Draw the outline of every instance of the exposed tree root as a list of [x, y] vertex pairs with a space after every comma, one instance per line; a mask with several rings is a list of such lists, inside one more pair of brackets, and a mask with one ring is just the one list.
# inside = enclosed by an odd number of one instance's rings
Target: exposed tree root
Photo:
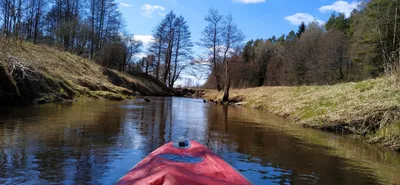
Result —
[[7, 62], [8, 60], [8, 72], [12, 75], [14, 80], [18, 82], [23, 80], [27, 79], [31, 81], [39, 81], [39, 78], [40, 76], [37, 71], [29, 67], [26, 67], [22, 61], [15, 57], [9, 56]]

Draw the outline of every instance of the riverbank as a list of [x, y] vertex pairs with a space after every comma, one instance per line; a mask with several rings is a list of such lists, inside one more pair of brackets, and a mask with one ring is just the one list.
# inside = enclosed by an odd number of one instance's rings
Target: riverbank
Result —
[[131, 98], [135, 95], [152, 96], [169, 96], [173, 94], [171, 90], [154, 78], [141, 74], [131, 75], [103, 67], [93, 61], [43, 45], [35, 45], [27, 42], [19, 43], [3, 40], [0, 46], [0, 101], [2, 105], [7, 104], [30, 104], [91, 99], [98, 99], [121, 100]]
[[[264, 87], [244, 89], [235, 89], [231, 90], [230, 100], [245, 106], [263, 110], [292, 120], [307, 127], [316, 128], [329, 131], [346, 134], [352, 134], [358, 138], [365, 138], [371, 143], [376, 143], [400, 152], [400, 85], [398, 76], [391, 76], [354, 83], [347, 83], [328, 86], [311, 86], [289, 87]], [[202, 98], [213, 101], [220, 101], [223, 94], [213, 90], [205, 90]]]

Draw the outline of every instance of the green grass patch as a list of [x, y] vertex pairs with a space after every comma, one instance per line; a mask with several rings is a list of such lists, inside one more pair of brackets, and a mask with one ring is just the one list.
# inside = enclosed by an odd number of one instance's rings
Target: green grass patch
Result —
[[378, 82], [376, 81], [369, 80], [365, 81], [359, 82], [355, 84], [355, 89], [360, 90], [358, 91], [363, 92], [371, 90], [376, 86]]
[[378, 137], [382, 137], [386, 139], [387, 140], [393, 140], [400, 139], [400, 121], [393, 123], [385, 127], [380, 129], [377, 133], [376, 136]]
[[125, 99], [124, 96], [123, 96], [119, 94], [114, 93], [107, 91], [93, 91], [92, 94], [100, 98], [102, 98], [112, 100], [121, 100]]
[[305, 86], [297, 86], [299, 87], [294, 87], [292, 91], [294, 91], [292, 92], [299, 94], [297, 93], [302, 93], [308, 90], [308, 89], [310, 89]]
[[300, 120], [304, 120], [318, 117], [327, 113], [327, 110], [325, 109], [315, 108], [312, 106], [307, 106], [309, 107], [305, 107], [299, 111], [298, 111], [297, 115], [299, 115], [300, 119]]

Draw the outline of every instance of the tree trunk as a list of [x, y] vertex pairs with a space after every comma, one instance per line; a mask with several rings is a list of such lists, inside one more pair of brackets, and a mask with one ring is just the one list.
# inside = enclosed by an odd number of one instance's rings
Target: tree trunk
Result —
[[170, 87], [173, 88], [174, 82], [175, 84], [176, 79], [178, 64], [178, 60], [180, 45], [180, 38], [181, 40], [180, 32], [178, 32], [177, 37], [177, 43], [175, 52], [174, 67], [173, 72], [170, 83]]
[[39, 32], [39, 28], [40, 20], [42, 12], [41, 8], [42, 4], [41, 0], [38, 0], [38, 4], [36, 10], [35, 21], [34, 26], [33, 41], [36, 45], [37, 43]]
[[147, 75], [148, 75], [149, 67], [150, 59], [149, 56], [146, 60], [145, 73]]
[[220, 92], [222, 89], [220, 83], [220, 76], [216, 73], [218, 72], [215, 72], [216, 82], [216, 84], [218, 92]]
[[393, 61], [390, 62], [394, 63], [390, 65], [392, 65], [395, 63], [396, 47], [396, 36], [397, 28], [398, 8], [398, 1], [400, 0], [396, 0], [395, 16], [394, 20], [394, 24], [393, 39], [393, 43], [392, 48], [393, 46], [392, 52], [393, 50], [392, 59]]
[[22, 0], [19, 0], [18, 3], [17, 13], [16, 17], [17, 17], [15, 33], [15, 38], [18, 39], [19, 39], [19, 34], [22, 23], [22, 12], [21, 14], [22, 8]]
[[163, 78], [164, 83], [167, 85], [168, 79], [167, 81], [168, 76], [169, 66], [169, 60], [168, 62], [169, 58], [169, 53], [170, 55], [169, 51], [169, 47], [168, 47], [166, 52], [165, 61], [164, 71]]
[[90, 0], [92, 1], [91, 8], [91, 32], [90, 37], [91, 35], [90, 53], [90, 59], [92, 59], [94, 54], [94, 38], [95, 32], [94, 28], [95, 20], [94, 22], [95, 17], [94, 19], [95, 11], [94, 13], [95, 9], [95, 5], [94, 0]]
[[173, 45], [174, 35], [174, 31], [172, 30], [170, 30], [170, 35], [168, 43], [167, 52], [165, 62], [165, 63], [164, 80], [165, 84], [169, 83], [168, 78], [169, 80], [170, 74], [169, 76], [171, 64], [172, 53]]
[[97, 41], [96, 45], [96, 49], [99, 50], [103, 47], [102, 46], [101, 40], [103, 39], [103, 34], [102, 36], [103, 32], [104, 23], [105, 11], [105, 7], [104, 3], [105, 4], [104, 0], [102, 0], [101, 3], [100, 16], [99, 23], [99, 27], [98, 34], [96, 39]]
[[158, 51], [158, 55], [156, 67], [156, 79], [159, 79], [160, 75], [159, 77], [160, 73], [160, 69], [161, 55], [162, 43], [162, 39], [160, 36]]
[[30, 15], [27, 21], [27, 25], [26, 29], [27, 33], [27, 40], [31, 40], [33, 37], [33, 30], [32, 26], [33, 28], [34, 16], [36, 11], [35, 6], [36, 0], [32, 0], [30, 4], [29, 5], [30, 11], [29, 13]]
[[225, 70], [225, 82], [224, 93], [223, 97], [222, 102], [229, 102], [229, 98], [230, 82], [230, 78], [229, 65], [229, 61], [226, 61]]
[[215, 25], [214, 30], [213, 48], [213, 59], [214, 71], [216, 79], [216, 83], [218, 92], [220, 92], [222, 89], [220, 85], [220, 76], [218, 74], [218, 70], [217, 70], [218, 68], [216, 59], [216, 55], [217, 51], [216, 52], [217, 45], [216, 47], [217, 37], [217, 25]]

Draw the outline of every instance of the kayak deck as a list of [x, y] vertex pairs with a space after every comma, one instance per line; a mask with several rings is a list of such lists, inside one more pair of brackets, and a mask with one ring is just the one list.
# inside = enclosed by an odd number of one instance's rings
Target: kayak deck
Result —
[[217, 155], [207, 148], [196, 141], [189, 141], [189, 147], [183, 148], [176, 147], [172, 142], [166, 144], [154, 151], [140, 162], [123, 177], [119, 180], [118, 185], [126, 184], [135, 185], [188, 185], [222, 185], [226, 184], [233, 185], [247, 185], [251, 183]]

